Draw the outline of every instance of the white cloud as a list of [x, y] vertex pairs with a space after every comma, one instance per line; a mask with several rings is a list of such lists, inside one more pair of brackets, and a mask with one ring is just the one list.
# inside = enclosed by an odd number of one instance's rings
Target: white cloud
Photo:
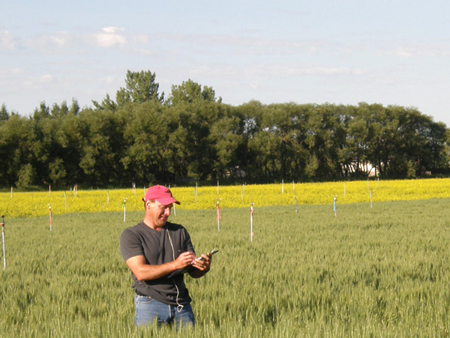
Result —
[[20, 68], [0, 68], [0, 80], [1, 78], [5, 78], [5, 79], [11, 76], [16, 76], [24, 73], [24, 70]]
[[49, 74], [46, 74], [44, 75], [39, 78], [39, 82], [44, 83], [49, 83], [53, 81], [53, 76]]
[[103, 28], [102, 29], [102, 30], [104, 33], [113, 34], [117, 32], [118, 31], [124, 31], [124, 29], [123, 28], [111, 27], [105, 27]]
[[399, 45], [394, 47], [388, 46], [378, 49], [377, 52], [378, 55], [394, 56], [410, 58], [411, 57], [435, 57], [446, 56], [450, 55], [450, 45], [446, 43], [425, 43], [427, 44], [405, 45]]
[[8, 51], [12, 51], [17, 50], [19, 46], [19, 42], [17, 38], [11, 32], [7, 31], [0, 31], [0, 52], [1, 50]]
[[60, 33], [56, 33], [50, 36], [49, 35], [49, 40], [53, 42], [56, 45], [60, 47], [62, 47], [67, 44], [68, 41], [70, 37], [68, 33], [66, 32], [58, 32]]
[[109, 84], [114, 83], [115, 80], [116, 82], [116, 78], [112, 76], [108, 76], [104, 78], [105, 83]]
[[96, 41], [99, 46], [105, 48], [117, 46], [122, 47], [127, 43], [127, 39], [123, 33], [125, 30], [122, 28], [110, 27], [101, 28], [103, 33], [95, 34]]
[[133, 43], [136, 43], [140, 45], [143, 44], [147, 44], [149, 41], [149, 35], [145, 34], [135, 34], [131, 36], [130, 39]]
[[332, 67], [316, 66], [312, 66], [310, 67], [302, 67], [290, 69], [290, 73], [295, 74], [319, 75], [336, 75], [351, 74], [358, 75], [364, 72], [360, 69], [351, 69], [347, 67]]
[[30, 88], [41, 89], [44, 84], [48, 86], [49, 85], [54, 84], [55, 80], [53, 76], [49, 74], [45, 74], [37, 77], [31, 74], [28, 74], [26, 78], [24, 78], [22, 84], [26, 87]]
[[250, 88], [254, 90], [258, 89], [259, 85], [259, 83], [255, 81], [251, 82], [249, 86], [250, 86]]
[[264, 66], [253, 67], [249, 68], [248, 73], [252, 76], [257, 76], [268, 77], [266, 76], [286, 77], [298, 75], [320, 75], [325, 76], [348, 75], [352, 75], [359, 76], [364, 74], [367, 72], [363, 69], [358, 68], [338, 67], [314, 66], [292, 65], [281, 66], [279, 65], [262, 65]]
[[[256, 55], [287, 55], [285, 54], [295, 55], [300, 53], [311, 54], [316, 54], [321, 50], [328, 47], [322, 41], [310, 40], [271, 39], [263, 38], [252, 38], [229, 35], [231, 36], [205, 35], [198, 35], [190, 37], [184, 37], [183, 40], [189, 39], [193, 39], [195, 42], [204, 44], [209, 48], [213, 45], [219, 46], [221, 51], [227, 46], [232, 48], [231, 51], [235, 52], [238, 50], [242, 53], [248, 54], [249, 53]], [[231, 50], [229, 48], [224, 49]]]
[[35, 36], [30, 39], [26, 40], [26, 46], [34, 50], [38, 51], [42, 53], [50, 54], [56, 51], [66, 50], [68, 48], [76, 45], [75, 37], [69, 33], [62, 31], [64, 32], [56, 32], [52, 34], [43, 34]]
[[[40, 53], [51, 54], [55, 52], [60, 53], [79, 53], [86, 48], [92, 48], [92, 45], [103, 48], [116, 47], [122, 47], [126, 44], [128, 39], [123, 28], [109, 27], [104, 27], [99, 33], [83, 34], [78, 34], [70, 33], [65, 31], [48, 34], [42, 34], [34, 36], [26, 41], [25, 44], [27, 47]], [[0, 35], [0, 51], [2, 44], [12, 47], [13, 40], [5, 34]], [[132, 40], [138, 43], [146, 43], [146, 37], [141, 35], [132, 36]], [[6, 42], [2, 43], [3, 39]]]

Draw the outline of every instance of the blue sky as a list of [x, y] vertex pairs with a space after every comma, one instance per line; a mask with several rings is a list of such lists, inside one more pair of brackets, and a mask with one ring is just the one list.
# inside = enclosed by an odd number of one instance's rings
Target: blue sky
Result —
[[8, 110], [28, 115], [43, 101], [48, 105], [76, 99], [82, 107], [92, 106], [91, 100], [101, 101], [108, 93], [114, 100], [116, 91], [123, 86], [127, 70], [135, 71], [148, 70], [156, 73], [156, 79], [167, 98], [173, 86], [189, 79], [202, 85], [211, 86], [226, 104], [238, 105], [254, 100], [266, 104], [283, 102], [356, 105], [361, 102], [413, 107], [450, 127], [450, 2], [434, 0], [420, 1], [379, 0], [367, 1], [239, 0], [217, 1], [213, 0], [117, 1], [2, 1], [0, 5], [0, 104], [5, 104]]

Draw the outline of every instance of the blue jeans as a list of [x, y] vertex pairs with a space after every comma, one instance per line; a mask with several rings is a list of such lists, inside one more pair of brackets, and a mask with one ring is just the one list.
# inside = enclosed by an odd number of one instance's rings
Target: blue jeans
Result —
[[184, 305], [181, 309], [176, 306], [164, 304], [146, 296], [135, 295], [135, 326], [147, 326], [156, 320], [157, 325], [161, 327], [161, 324], [167, 324], [171, 325], [175, 320], [176, 324], [177, 330], [181, 324], [183, 328], [187, 325], [195, 326], [195, 318], [190, 304]]

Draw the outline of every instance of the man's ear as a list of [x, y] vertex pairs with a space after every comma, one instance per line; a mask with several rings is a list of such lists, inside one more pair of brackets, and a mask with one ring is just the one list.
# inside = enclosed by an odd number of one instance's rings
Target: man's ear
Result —
[[154, 202], [154, 200], [149, 200], [144, 202], [145, 204], [145, 208], [146, 210], [149, 209]]

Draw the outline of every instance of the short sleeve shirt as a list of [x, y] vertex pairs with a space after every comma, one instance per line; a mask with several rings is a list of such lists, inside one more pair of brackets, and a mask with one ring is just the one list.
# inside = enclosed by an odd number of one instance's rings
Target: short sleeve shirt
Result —
[[[126, 262], [130, 257], [140, 256], [144, 256], [147, 265], [159, 265], [173, 261], [183, 252], [188, 251], [195, 252], [189, 235], [186, 229], [180, 225], [168, 222], [158, 231], [148, 227], [143, 221], [135, 226], [124, 230], [120, 237], [120, 250], [122, 257]], [[132, 287], [137, 294], [151, 297], [163, 303], [171, 305], [186, 304], [191, 301], [188, 290], [184, 283], [183, 274], [168, 278], [166, 275], [156, 280], [138, 281], [132, 273], [133, 283]]]

